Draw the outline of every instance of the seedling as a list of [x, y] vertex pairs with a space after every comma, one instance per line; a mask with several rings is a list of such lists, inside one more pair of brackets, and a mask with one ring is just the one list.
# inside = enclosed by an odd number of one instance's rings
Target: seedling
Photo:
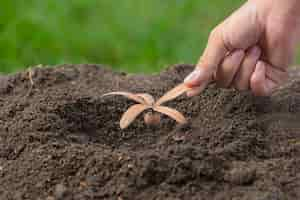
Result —
[[120, 95], [132, 100], [138, 103], [128, 108], [128, 109], [122, 116], [120, 122], [120, 126], [122, 130], [128, 127], [142, 112], [146, 110], [151, 109], [152, 111], [145, 114], [144, 119], [145, 123], [149, 125], [156, 125], [160, 123], [160, 115], [157, 113], [161, 113], [166, 115], [178, 122], [178, 123], [183, 124], [187, 122], [186, 118], [182, 114], [176, 110], [162, 105], [164, 103], [168, 101], [172, 100], [188, 91], [190, 88], [184, 84], [180, 84], [174, 88], [169, 91], [156, 101], [153, 96], [147, 93], [136, 93], [136, 94], [128, 92], [112, 92], [102, 95], [102, 97], [113, 95]]

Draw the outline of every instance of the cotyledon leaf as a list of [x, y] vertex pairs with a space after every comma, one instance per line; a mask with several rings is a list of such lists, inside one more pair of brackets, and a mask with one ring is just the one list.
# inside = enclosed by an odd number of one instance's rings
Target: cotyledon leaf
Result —
[[143, 98], [138, 96], [135, 94], [128, 92], [112, 92], [104, 94], [100, 97], [104, 97], [114, 95], [120, 95], [128, 98], [129, 99], [133, 100], [139, 103], [144, 104], [146, 103]]
[[145, 110], [150, 108], [152, 107], [147, 105], [141, 104], [137, 104], [132, 106], [122, 115], [122, 117], [120, 121], [120, 125], [121, 129], [124, 129], [128, 127], [137, 117], [140, 114]]
[[183, 124], [187, 123], [187, 120], [186, 119], [181, 113], [174, 109], [168, 107], [162, 106], [154, 106], [153, 109], [154, 110], [157, 112], [163, 113], [164, 114], [177, 121], [178, 123]]
[[153, 105], [155, 102], [155, 100], [152, 95], [151, 95], [147, 93], [140, 93], [135, 95], [138, 95], [136, 96], [143, 98], [145, 102], [149, 105]]
[[172, 89], [166, 93], [160, 98], [159, 98], [155, 104], [156, 105], [160, 105], [166, 102], [174, 99], [183, 94], [189, 90], [192, 89], [185, 84], [183, 83], [179, 85]]

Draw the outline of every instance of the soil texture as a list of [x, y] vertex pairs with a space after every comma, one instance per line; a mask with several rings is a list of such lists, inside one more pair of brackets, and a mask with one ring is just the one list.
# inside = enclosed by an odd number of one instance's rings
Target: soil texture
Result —
[[172, 120], [162, 115], [160, 126], [150, 127], [144, 124], [142, 114], [128, 129], [120, 130], [119, 123], [121, 116], [133, 102], [119, 96], [100, 98], [103, 93], [114, 91], [146, 92], [158, 97], [181, 82], [188, 73], [193, 69], [193, 65], [179, 65], [173, 66], [156, 75], [135, 75], [111, 71], [103, 66], [93, 65], [63, 65], [54, 67], [35, 67], [23, 72], [0, 77], [0, 199], [7, 200], [72, 200], [110, 199], [117, 200], [248, 200], [300, 200], [300, 69], [291, 69], [291, 79], [270, 97], [255, 97], [247, 92], [237, 92], [232, 89], [220, 89], [212, 84], [199, 96], [191, 98], [182, 96], [166, 104], [184, 114], [190, 122], [185, 125], [178, 125]]

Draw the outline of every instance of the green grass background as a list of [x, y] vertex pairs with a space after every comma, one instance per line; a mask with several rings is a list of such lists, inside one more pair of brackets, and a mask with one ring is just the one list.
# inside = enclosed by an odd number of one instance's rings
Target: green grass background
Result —
[[242, 4], [243, 0], [226, 0], [216, 1], [194, 0], [104, 0], [28, 0], [24, 1], [18, 0], [5, 0], [1, 1], [0, 16], [0, 72], [8, 73], [23, 69], [29, 66], [40, 64], [49, 65], [68, 63], [99, 63], [111, 66], [115, 69], [132, 72], [157, 72], [167, 65], [177, 63], [195, 63], [205, 46], [208, 35], [211, 29], [226, 16]]

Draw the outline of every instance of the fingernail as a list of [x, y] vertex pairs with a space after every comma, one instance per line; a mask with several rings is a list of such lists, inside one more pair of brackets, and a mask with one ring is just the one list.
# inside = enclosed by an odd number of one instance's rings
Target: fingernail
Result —
[[191, 97], [195, 96], [195, 92], [193, 91], [189, 91], [186, 93], [187, 97]]
[[260, 48], [259, 48], [257, 46], [253, 47], [250, 51], [250, 54], [255, 55], [259, 55], [261, 52]]
[[199, 69], [195, 69], [194, 71], [187, 76], [184, 80], [185, 83], [189, 83], [192, 82], [197, 81], [197, 80], [201, 75], [201, 70]]
[[236, 59], [242, 59], [243, 58], [245, 54], [243, 50], [238, 50], [234, 55]]
[[258, 61], [257, 64], [256, 69], [257, 67], [257, 72], [258, 70], [261, 74], [259, 75], [264, 76], [265, 76], [265, 72], [264, 74], [265, 70], [265, 66], [263, 61]]

